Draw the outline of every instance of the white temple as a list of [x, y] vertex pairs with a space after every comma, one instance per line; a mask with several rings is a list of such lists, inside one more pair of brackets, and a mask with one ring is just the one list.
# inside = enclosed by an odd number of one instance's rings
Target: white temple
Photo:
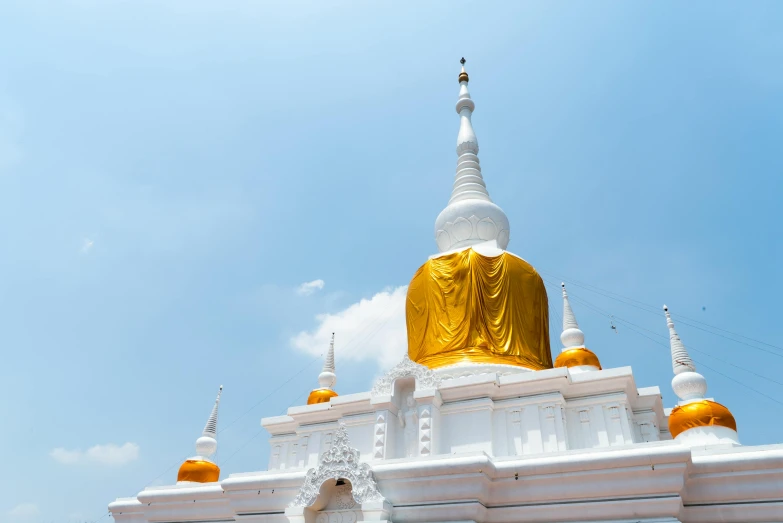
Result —
[[547, 297], [540, 277], [526, 261], [506, 251], [511, 229], [504, 211], [492, 201], [482, 175], [471, 117], [474, 107], [463, 62], [456, 109], [460, 117], [457, 172], [451, 198], [436, 220], [435, 239], [439, 251], [417, 271], [409, 288], [407, 307], [408, 353], [366, 392], [338, 396], [333, 340], [318, 384], [305, 405], [289, 408], [286, 415], [262, 419], [261, 424], [270, 434], [269, 470], [234, 474], [220, 479], [220, 470], [210, 459], [216, 448], [217, 400], [194, 456], [182, 464], [176, 485], [148, 487], [134, 497], [117, 499], [108, 506], [117, 523], [192, 522], [356, 523], [361, 521], [510, 523], [515, 522], [738, 522], [783, 522], [783, 445], [741, 446], [734, 418], [726, 407], [706, 397], [706, 380], [696, 369], [665, 306], [660, 322], [670, 333], [674, 391], [681, 400], [672, 410], [664, 407], [659, 387], [638, 387], [630, 367], [603, 369], [596, 354], [588, 349], [563, 285], [563, 348], [553, 363], [549, 346]]

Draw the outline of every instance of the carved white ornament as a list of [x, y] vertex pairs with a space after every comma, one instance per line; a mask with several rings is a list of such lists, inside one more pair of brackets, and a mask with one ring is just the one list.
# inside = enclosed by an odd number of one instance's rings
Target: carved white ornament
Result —
[[[481, 217], [472, 214], [467, 218], [459, 216], [453, 221], [446, 221], [435, 230], [436, 240], [441, 253], [458, 247], [491, 240], [497, 240], [498, 247], [505, 250], [509, 241], [509, 233], [507, 219], [505, 222], [498, 216], [499, 212], [493, 212], [497, 206], [489, 202], [470, 200], [474, 207], [482, 206], [488, 209], [480, 209], [488, 215]], [[479, 209], [470, 209], [474, 211]]]
[[419, 418], [419, 454], [422, 456], [427, 456], [431, 454], [432, 448], [432, 417], [429, 405], [422, 408]]
[[367, 463], [361, 463], [359, 451], [350, 446], [346, 428], [342, 423], [335, 433], [328, 450], [321, 455], [318, 466], [309, 470], [305, 476], [305, 480], [296, 498], [290, 503], [289, 507], [306, 507], [311, 505], [316, 501], [321, 487], [326, 480], [332, 479], [337, 480], [342, 478], [350, 481], [352, 489], [352, 496], [355, 502], [359, 504], [369, 501], [385, 501], [379, 491], [370, 467]]
[[334, 511], [320, 511], [316, 519], [316, 523], [356, 523], [360, 515], [356, 510], [336, 510]]
[[377, 414], [375, 429], [374, 444], [373, 457], [376, 459], [383, 459], [385, 454], [386, 428], [387, 430], [386, 421], [386, 417], [383, 412]]
[[377, 380], [374, 385], [371, 392], [371, 396], [388, 395], [392, 394], [394, 382], [399, 378], [414, 377], [416, 381], [416, 389], [424, 390], [429, 389], [436, 389], [440, 384], [440, 378], [435, 375], [432, 370], [409, 359], [406, 352], [402, 361]]

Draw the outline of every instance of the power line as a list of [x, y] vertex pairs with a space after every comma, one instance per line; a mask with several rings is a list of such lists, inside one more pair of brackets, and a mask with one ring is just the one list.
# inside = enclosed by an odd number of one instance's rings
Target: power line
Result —
[[[539, 269], [540, 274], [547, 274], [552, 277], [565, 281], [589, 291], [626, 304], [656, 315], [660, 314], [659, 308], [654, 306], [605, 289], [576, 280], [565, 278], [559, 278], [558, 276]], [[680, 314], [671, 314], [681, 323], [704, 331], [709, 333], [756, 349], [768, 353], [778, 355], [777, 353], [766, 350], [736, 339], [687, 323], [691, 321], [719, 331], [782, 351], [783, 347], [778, 346], [715, 326], [709, 324]]]
[[[664, 347], [669, 348], [668, 345], [641, 332], [635, 329], [640, 329], [649, 332], [655, 336], [666, 337], [622, 318], [610, 314], [584, 299], [578, 296], [569, 293], [569, 298], [573, 298], [579, 303], [587, 307], [600, 315], [615, 319], [621, 322], [633, 332], [648, 339], [649, 340]], [[707, 365], [700, 361], [694, 360], [697, 364], [706, 368], [728, 379], [779, 404], [783, 405], [780, 401], [750, 386], [727, 375]], [[777, 384], [783, 385], [783, 383], [727, 361], [700, 350], [692, 348], [689, 349], [710, 357], [716, 360]], [[554, 283], [547, 282], [549, 285], [556, 286]]]
[[259, 405], [268, 399], [274, 394], [311, 366], [314, 362], [322, 358], [324, 355], [318, 355], [312, 359], [298, 371], [260, 400], [238, 417], [236, 418], [221, 429], [218, 433], [219, 434], [227, 429], [237, 421], [242, 418], [257, 407]]
[[[573, 298], [575, 302], [579, 303], [595, 311], [604, 316], [615, 319], [630, 327], [632, 326], [664, 339], [669, 339], [664, 335], [641, 326], [623, 318], [615, 316], [593, 304], [580, 296], [573, 294], [569, 294], [569, 297]], [[783, 382], [781, 382], [758, 373], [750, 369], [745, 368], [728, 361], [722, 359], [707, 352], [700, 350], [689, 345], [689, 350], [703, 354], [718, 361], [749, 373], [761, 378], [779, 385], [783, 385]], [[556, 285], [550, 282], [549, 285]]]
[[[344, 351], [350, 347], [358, 344], [362, 334], [367, 333], [371, 328], [378, 327], [368, 335], [361, 339], [361, 343], [365, 343], [371, 339], [386, 325], [393, 315], [388, 313], [393, 310], [392, 304], [389, 304], [381, 315], [377, 316], [374, 320], [367, 323], [345, 346]], [[311, 360], [298, 371], [247, 410], [242, 414], [230, 422], [219, 431], [218, 434], [222, 433], [229, 427], [244, 417], [277, 392], [312, 365], [316, 361], [322, 358], [324, 354], [320, 354]], [[172, 469], [184, 461], [188, 457], [187, 455], [170, 466], [164, 471], [146, 484], [145, 488], [158, 479], [166, 474]], [[263, 429], [248, 440], [236, 451], [226, 459], [223, 463], [227, 462], [238, 452], [264, 431]], [[303, 395], [300, 395], [296, 401]]]
[[[227, 458], [222, 462], [224, 466], [236, 455], [242, 450], [251, 442], [254, 440], [267, 429], [263, 428], [246, 441], [235, 451]], [[280, 414], [281, 415], [285, 414], [289, 408], [298, 402], [305, 394], [300, 394], [297, 398], [292, 401]]]

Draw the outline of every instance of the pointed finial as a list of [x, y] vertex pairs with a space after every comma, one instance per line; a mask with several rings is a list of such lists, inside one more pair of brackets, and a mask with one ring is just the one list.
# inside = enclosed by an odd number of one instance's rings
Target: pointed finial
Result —
[[667, 306], [665, 304], [663, 308], [666, 317], [667, 325], [670, 335], [670, 344], [673, 369], [673, 373], [678, 374], [688, 371], [696, 372], [696, 368], [685, 347], [677, 333], [672, 319]]
[[[458, 156], [456, 172], [448, 205], [438, 216], [435, 222], [435, 240], [441, 253], [495, 240], [498, 248], [505, 249], [509, 241], [510, 228], [508, 219], [503, 210], [491, 200], [484, 181], [478, 156], [479, 145], [471, 120], [475, 106], [468, 88], [468, 74], [464, 69], [464, 58], [459, 61], [463, 64], [459, 79], [459, 93], [455, 108], [460, 122], [456, 145], [456, 152]], [[470, 227], [465, 228], [466, 222]]]
[[567, 291], [564, 283], [561, 283], [563, 300], [563, 331], [560, 338], [564, 348], [584, 347], [584, 333], [580, 330], [569, 301]]
[[218, 414], [220, 398], [224, 387], [220, 385], [218, 394], [210, 415], [202, 433], [202, 435], [196, 442], [196, 450], [198, 455], [204, 457], [212, 456], [217, 448], [217, 440], [216, 442], [217, 430]]
[[321, 388], [328, 389], [332, 389], [336, 382], [334, 351], [334, 332], [332, 336], [329, 349], [326, 356], [324, 366], [322, 371], [318, 378]]
[[464, 66], [466, 62], [465, 58], [463, 56], [460, 61], [461, 65], [462, 65], [461, 72], [458, 78], [459, 83], [464, 82], [468, 83], [469, 79], [468, 74], [467, 74]]
[[330, 344], [325, 361], [322, 371], [328, 372], [335, 373], [334, 353], [334, 333], [332, 333]]
[[670, 334], [670, 345], [673, 371], [675, 376], [672, 381], [672, 389], [679, 398], [684, 401], [690, 401], [704, 399], [707, 389], [706, 379], [700, 373], [696, 372], [696, 368], [685, 347], [675, 329], [668, 307], [664, 304], [663, 308], [666, 318], [667, 324]]

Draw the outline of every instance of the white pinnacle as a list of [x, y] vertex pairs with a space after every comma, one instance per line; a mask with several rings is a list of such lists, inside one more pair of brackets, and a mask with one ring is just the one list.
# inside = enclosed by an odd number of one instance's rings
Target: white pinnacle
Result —
[[223, 387], [221, 384], [216, 400], [201, 436], [196, 442], [196, 450], [199, 458], [207, 458], [216, 452], [217, 446], [216, 435], [217, 437], [217, 431], [218, 409]]
[[332, 337], [323, 368], [323, 369], [318, 378], [321, 388], [328, 389], [332, 389], [336, 382], [334, 351], [334, 333], [332, 333]]
[[450, 199], [447, 206], [436, 219], [435, 228], [435, 238], [440, 252], [473, 245], [495, 239], [499, 248], [506, 249], [509, 239], [509, 222], [501, 208], [492, 202], [484, 182], [478, 157], [479, 145], [471, 120], [475, 105], [470, 96], [468, 85], [469, 79], [464, 67], [465, 61], [463, 57], [459, 83], [460, 87], [456, 110], [460, 117], [460, 124], [456, 149], [458, 156], [456, 174]]
[[584, 347], [584, 333], [580, 330], [574, 314], [570, 304], [564, 283], [561, 283], [563, 300], [563, 331], [560, 337], [564, 347], [564, 351], [571, 348]]
[[669, 312], [668, 308], [665, 304], [663, 307], [665, 314], [670, 335], [670, 343], [673, 371], [675, 375], [672, 381], [672, 387], [676, 395], [685, 402], [696, 401], [704, 399], [707, 389], [706, 379], [700, 374], [696, 372], [696, 368], [685, 347], [675, 329], [673, 321]]

